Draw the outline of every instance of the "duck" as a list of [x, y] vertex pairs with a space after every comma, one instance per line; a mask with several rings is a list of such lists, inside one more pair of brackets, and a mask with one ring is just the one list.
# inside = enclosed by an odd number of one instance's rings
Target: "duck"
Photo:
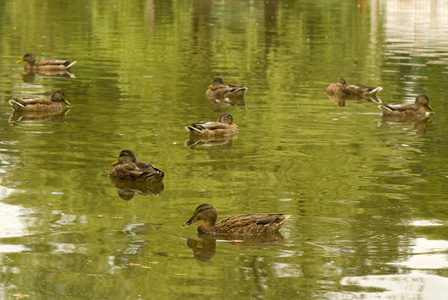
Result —
[[278, 214], [247, 214], [231, 216], [216, 222], [217, 216], [216, 209], [211, 204], [205, 203], [198, 206], [194, 212], [192, 217], [181, 226], [184, 228], [200, 220], [204, 220], [204, 223], [198, 226], [198, 233], [205, 235], [255, 235], [276, 232], [286, 220], [290, 218], [290, 215]]
[[16, 62], [17, 63], [27, 62], [27, 63], [24, 67], [25, 71], [34, 70], [67, 70], [76, 63], [76, 61], [62, 60], [46, 60], [40, 61], [36, 63], [36, 58], [34, 54], [32, 53], [27, 53], [23, 56], [24, 57]]
[[64, 92], [61, 90], [56, 90], [51, 93], [50, 99], [40, 98], [14, 98], [8, 101], [12, 105], [15, 111], [25, 112], [38, 111], [58, 111], [62, 110], [62, 102], [69, 106], [71, 105], [65, 96]]
[[384, 116], [415, 117], [422, 116], [426, 115], [426, 111], [425, 106], [432, 111], [435, 111], [429, 103], [429, 97], [425, 94], [421, 94], [416, 97], [414, 104], [396, 104], [380, 105], [378, 106], [381, 110]]
[[341, 77], [337, 83], [333, 83], [328, 86], [326, 91], [328, 95], [351, 96], [351, 95], [366, 96], [374, 96], [377, 92], [382, 90], [382, 87], [371, 87], [363, 85], [358, 84], [354, 85], [348, 85], [345, 79]]
[[245, 93], [246, 92], [248, 88], [246, 87], [242, 87], [235, 85], [225, 85], [223, 79], [218, 77], [219, 78], [215, 78], [213, 82], [209, 87], [206, 92], [206, 94], [209, 99], [217, 99], [222, 100], [227, 98], [238, 97], [244, 97]]
[[111, 170], [109, 174], [111, 178], [122, 180], [134, 181], [143, 182], [158, 182], [162, 181], [164, 177], [164, 173], [153, 165], [149, 163], [139, 162], [138, 163], [137, 158], [133, 151], [129, 150], [122, 150], [119, 155], [119, 158], [112, 164], [117, 166]]
[[194, 123], [185, 127], [189, 134], [193, 136], [214, 137], [229, 135], [237, 134], [238, 132], [237, 125], [233, 123], [233, 118], [231, 114], [227, 113], [222, 113], [219, 117], [217, 121], [201, 121], [197, 123]]

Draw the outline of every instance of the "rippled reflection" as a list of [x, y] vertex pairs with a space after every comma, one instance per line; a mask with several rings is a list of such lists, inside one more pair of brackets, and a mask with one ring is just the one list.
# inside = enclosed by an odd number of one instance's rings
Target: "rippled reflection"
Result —
[[216, 250], [216, 238], [208, 236], [201, 239], [189, 239], [186, 241], [186, 245], [193, 250], [194, 257], [199, 260], [205, 262], [207, 262], [211, 260], [215, 254]]
[[269, 244], [283, 241], [285, 239], [280, 232], [275, 232], [259, 235], [237, 236], [211, 236], [198, 234], [200, 238], [194, 239], [195, 238], [190, 238], [186, 241], [186, 245], [193, 250], [194, 257], [199, 260], [205, 262], [210, 261], [216, 253], [216, 242], [226, 242], [231, 243], [235, 245], [248, 246], [257, 246]]
[[154, 182], [138, 182], [119, 180], [114, 178], [110, 178], [111, 182], [117, 190], [120, 198], [127, 201], [132, 200], [136, 193], [145, 196], [156, 196], [156, 197], [161, 195], [164, 189], [164, 185], [162, 181], [153, 183]]
[[383, 102], [378, 97], [374, 96], [351, 95], [339, 96], [341, 95], [332, 95], [326, 94], [329, 99], [337, 101], [337, 105], [341, 107], [345, 107], [346, 106], [346, 102], [370, 102], [378, 104], [380, 104]]
[[245, 100], [245, 96], [243, 94], [242, 96], [238, 95], [233, 95], [235, 96], [219, 97], [221, 98], [215, 97], [208, 97], [208, 100], [209, 98], [211, 104], [215, 106], [246, 106]]
[[235, 135], [220, 136], [209, 138], [210, 137], [194, 136], [190, 135], [189, 137], [190, 138], [185, 141], [185, 146], [192, 148], [194, 148], [200, 146], [210, 147], [211, 146], [216, 146], [220, 148], [221, 149], [226, 149], [230, 148], [232, 144], [232, 140], [237, 138], [238, 136], [237, 134], [233, 134]]
[[65, 110], [61, 111], [14, 111], [9, 120], [10, 123], [19, 122], [41, 122], [50, 121], [56, 123], [60, 123], [64, 121], [66, 116], [70, 110], [70, 108], [66, 108]]
[[20, 75], [24, 83], [25, 82], [32, 83], [36, 81], [36, 77], [39, 76], [45, 78], [63, 79], [64, 78], [75, 78], [74, 74], [66, 70], [33, 70], [35, 71], [31, 71], [24, 73], [20, 73]]
[[417, 133], [422, 134], [427, 132], [427, 128], [429, 123], [435, 114], [428, 114], [427, 116], [415, 117], [391, 116], [387, 116], [383, 115], [381, 121], [379, 125], [382, 126], [407, 127], [413, 126], [416, 129]]

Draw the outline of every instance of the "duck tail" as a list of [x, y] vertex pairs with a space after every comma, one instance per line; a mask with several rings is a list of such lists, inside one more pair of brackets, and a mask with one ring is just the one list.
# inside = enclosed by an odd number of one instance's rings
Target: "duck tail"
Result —
[[193, 133], [199, 133], [202, 131], [192, 126], [185, 126], [185, 128], [188, 132]]
[[9, 104], [14, 107], [18, 106], [23, 107], [25, 107], [25, 105], [19, 102], [14, 99], [10, 99], [12, 100], [9, 100]]
[[277, 220], [273, 222], [275, 227], [274, 231], [275, 230], [278, 230], [283, 224], [283, 223], [291, 217], [291, 215], [281, 215], [276, 219]]
[[66, 68], [68, 69], [75, 64], [76, 64], [77, 61], [73, 61], [73, 62], [69, 64]]
[[290, 215], [284, 215], [280, 218], [282, 219], [282, 224], [284, 222], [292, 216]]
[[389, 113], [394, 111], [394, 109], [392, 109], [392, 108], [385, 105], [380, 105], [378, 106], [384, 114], [385, 113]]
[[375, 95], [375, 94], [383, 89], [382, 87], [377, 87], [375, 88], [369, 92], [369, 95]]

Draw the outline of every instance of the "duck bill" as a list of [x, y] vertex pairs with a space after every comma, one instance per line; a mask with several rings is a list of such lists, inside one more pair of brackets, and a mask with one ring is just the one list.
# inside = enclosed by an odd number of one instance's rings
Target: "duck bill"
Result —
[[190, 225], [195, 222], [196, 222], [194, 215], [192, 218], [182, 225], [182, 228], [188, 227]]
[[120, 162], [121, 161], [117, 160], [111, 164], [114, 165], [112, 166], [120, 164]]
[[435, 111], [434, 110], [428, 102], [427, 106], [431, 111]]
[[24, 60], [23, 58], [21, 59], [16, 62], [17, 64], [25, 61]]
[[208, 86], [210, 87], [209, 88], [213, 87], [215, 85], [212, 84]]
[[66, 99], [64, 99], [64, 103], [69, 106], [71, 106], [70, 102]]

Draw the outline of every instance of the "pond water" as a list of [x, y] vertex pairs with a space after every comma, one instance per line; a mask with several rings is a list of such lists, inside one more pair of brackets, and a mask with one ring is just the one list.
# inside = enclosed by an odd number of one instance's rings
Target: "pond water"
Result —
[[[448, 48], [448, 3], [432, 0], [336, 1], [287, 0], [107, 1], [9, 0], [0, 2], [0, 258], [1, 266], [0, 297], [6, 299], [29, 297], [33, 299], [246, 299], [290, 298], [295, 299], [444, 299], [448, 284], [448, 179], [447, 84]], [[244, 213], [285, 213], [293, 216], [283, 224], [279, 234], [230, 240], [198, 237], [195, 224], [186, 228], [181, 227], [202, 202], [215, 205], [219, 218]], [[366, 101], [337, 101], [326, 96], [326, 87], [343, 76], [348, 82], [384, 87], [377, 95], [385, 103], [412, 103], [418, 94], [426, 93], [436, 113], [423, 120], [383, 120], [377, 103]], [[122, 149], [133, 149], [140, 161], [151, 162], [165, 172], [164, 186], [140, 190], [111, 184], [108, 174]], [[54, 89], [63, 89], [72, 106], [61, 115], [44, 118], [16, 118], [8, 102], [12, 97], [49, 96]], [[184, 127], [192, 122], [217, 119], [221, 112], [231, 113], [239, 130], [237, 138], [221, 143], [192, 144]], [[215, 77], [248, 87], [244, 105], [221, 106], [209, 101], [204, 93]], [[38, 59], [76, 59], [70, 75], [25, 74], [22, 64], [15, 64], [26, 52], [34, 52]]]

